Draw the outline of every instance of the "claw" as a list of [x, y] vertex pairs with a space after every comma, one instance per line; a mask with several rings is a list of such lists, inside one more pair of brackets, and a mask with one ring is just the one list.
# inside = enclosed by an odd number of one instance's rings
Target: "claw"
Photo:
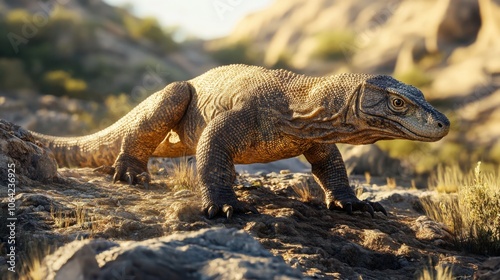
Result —
[[387, 216], [387, 212], [381, 204], [377, 202], [370, 202], [369, 200], [365, 200], [361, 201], [355, 198], [353, 199], [347, 199], [343, 201], [337, 200], [331, 200], [333, 201], [328, 200], [326, 201], [327, 209], [332, 210], [344, 210], [347, 214], [352, 215], [354, 211], [361, 211], [370, 213], [371, 217], [374, 218], [375, 216], [375, 212], [381, 212]]
[[208, 218], [210, 219], [214, 218], [219, 211], [219, 210], [218, 206], [214, 205], [212, 205], [208, 208], [207, 212], [208, 214]]
[[386, 216], [388, 216], [388, 215], [385, 209], [382, 207], [380, 211], [381, 212]]
[[117, 173], [115, 173], [113, 177], [113, 184], [120, 180], [120, 175]]
[[389, 216], [388, 215], [384, 207], [379, 203], [377, 202], [373, 202], [375, 203], [371, 203], [371, 205], [374, 209], [375, 211], [382, 212], [385, 216]]
[[372, 218], [374, 218], [374, 210], [372, 206], [371, 207], [370, 203], [366, 203], [363, 207], [363, 211], [365, 211], [369, 212]]
[[248, 208], [248, 210], [254, 214], [260, 214], [258, 210], [253, 206], [249, 205]]
[[352, 215], [353, 214], [353, 210], [352, 203], [348, 202], [350, 203], [347, 203], [344, 207], [346, 211], [349, 215]]
[[149, 183], [151, 180], [150, 175], [146, 172], [144, 172], [136, 176], [137, 181], [141, 183], [143, 183], [142, 184], [146, 190], [149, 190]]
[[126, 175], [126, 177], [128, 185], [133, 185], [134, 180], [133, 175], [129, 172], [127, 172]]
[[328, 210], [332, 210], [334, 208], [333, 205], [335, 204], [329, 201], [327, 201], [326, 205]]
[[233, 214], [233, 207], [230, 205], [225, 204], [222, 209], [223, 213], [225, 213], [227, 218], [227, 219], [231, 219]]

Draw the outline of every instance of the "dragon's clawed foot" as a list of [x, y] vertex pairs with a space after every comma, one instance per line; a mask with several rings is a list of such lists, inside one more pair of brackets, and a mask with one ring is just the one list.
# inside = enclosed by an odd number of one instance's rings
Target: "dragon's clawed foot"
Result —
[[327, 209], [334, 209], [346, 211], [350, 215], [352, 215], [353, 211], [359, 211], [366, 212], [370, 213], [371, 217], [374, 218], [374, 212], [382, 212], [387, 217], [387, 212], [381, 204], [377, 202], [371, 202], [367, 200], [362, 201], [357, 199], [351, 199], [338, 201], [338, 200], [331, 201], [327, 201]]
[[258, 210], [255, 207], [245, 203], [239, 201], [236, 203], [228, 204], [224, 204], [221, 206], [214, 204], [213, 203], [203, 209], [203, 212], [207, 215], [210, 220], [219, 214], [221, 214], [228, 218], [226, 219], [231, 219], [233, 213], [246, 213], [250, 212], [255, 214], [259, 214]]
[[94, 169], [94, 172], [98, 172], [110, 175], [113, 175], [113, 183], [120, 181], [126, 182], [130, 185], [139, 184], [143, 185], [147, 189], [149, 189], [149, 185], [151, 178], [147, 170], [147, 166], [136, 159], [130, 156], [120, 155], [115, 162], [114, 166], [101, 166]]

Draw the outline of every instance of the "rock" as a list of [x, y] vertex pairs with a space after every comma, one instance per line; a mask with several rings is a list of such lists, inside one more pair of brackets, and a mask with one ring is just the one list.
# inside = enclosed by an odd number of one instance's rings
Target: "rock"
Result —
[[374, 176], [392, 176], [404, 174], [406, 172], [402, 169], [402, 165], [399, 160], [392, 158], [385, 152], [375, 145], [364, 145], [360, 146], [353, 146], [343, 153], [343, 156], [346, 166], [354, 166], [352, 170], [353, 174], [364, 174], [367, 172]]
[[[50, 260], [50, 267], [44, 267], [43, 273], [51, 273], [53, 270], [58, 272], [50, 277], [53, 279], [96, 279], [99, 274], [99, 266], [95, 257], [94, 256], [98, 250], [106, 250], [111, 248], [116, 245], [111, 242], [100, 240], [83, 240], [85, 241], [74, 242], [64, 246], [64, 251], [59, 250], [45, 260]], [[69, 256], [66, 260], [63, 256]]]
[[476, 38], [478, 32], [481, 25], [481, 21], [479, 11], [479, 6], [477, 1], [461, 0], [454, 0], [450, 1], [441, 1], [446, 3], [446, 12], [443, 13], [438, 27], [437, 34], [438, 39], [448, 42], [459, 42], [470, 43], [470, 40]]
[[500, 257], [491, 257], [481, 264], [478, 269], [474, 276], [474, 279], [483, 280], [491, 280], [500, 279]]
[[[17, 203], [17, 207], [22, 206], [32, 206], [36, 207], [36, 208], [42, 207], [44, 209], [50, 209], [50, 206], [54, 204], [54, 200], [46, 195], [38, 194], [20, 193], [16, 198]], [[40, 212], [41, 211], [43, 210], [40, 208]], [[34, 209], [34, 211], [38, 211], [36, 210]]]
[[300, 160], [298, 157], [293, 158], [285, 159], [268, 163], [244, 164], [235, 165], [235, 170], [239, 173], [247, 172], [253, 174], [258, 172], [265, 173], [265, 174], [274, 172], [279, 173], [283, 170], [287, 170], [290, 172], [310, 172], [310, 164], [306, 162]]
[[130, 277], [137, 279], [299, 279], [303, 278], [301, 273], [285, 264], [282, 258], [273, 256], [270, 252], [264, 249], [253, 237], [241, 230], [221, 228], [214, 228], [187, 233], [179, 233], [164, 237], [137, 242], [115, 242], [103, 240], [85, 240], [75, 241], [60, 248], [54, 253], [45, 258], [42, 265], [43, 279], [110, 279]]
[[415, 223], [413, 227], [416, 233], [416, 238], [420, 240], [436, 241], [441, 242], [441, 240], [446, 240], [450, 241], [453, 239], [452, 235], [445, 225], [439, 223], [432, 220], [426, 216], [421, 216], [415, 220]]
[[27, 178], [44, 182], [50, 181], [57, 177], [57, 165], [54, 157], [51, 151], [37, 142], [29, 131], [21, 127], [0, 119], [0, 183], [7, 184], [9, 173], [14, 174], [17, 180], [22, 182]]
[[394, 241], [389, 235], [378, 230], [365, 229], [362, 238], [364, 241], [363, 243], [364, 247], [368, 248], [375, 251], [389, 252], [393, 252], [398, 250], [402, 246]]

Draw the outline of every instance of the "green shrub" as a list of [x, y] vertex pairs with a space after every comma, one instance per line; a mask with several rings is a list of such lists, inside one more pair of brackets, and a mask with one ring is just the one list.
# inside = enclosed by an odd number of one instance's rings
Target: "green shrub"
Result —
[[216, 50], [211, 52], [212, 57], [218, 62], [223, 65], [230, 64], [236, 64], [240, 63], [245, 64], [258, 64], [258, 58], [257, 52], [253, 51], [249, 43], [245, 41], [240, 41], [240, 42], [227, 45]]
[[108, 124], [112, 124], [113, 123], [131, 111], [137, 104], [131, 101], [129, 95], [123, 94], [117, 95], [112, 95], [107, 97], [104, 102], [107, 115], [105, 119]]
[[[174, 49], [177, 45], [172, 39], [170, 33], [162, 28], [155, 19], [149, 18], [143, 19], [135, 18], [125, 11], [115, 12], [115, 26], [109, 23], [108, 18], [104, 18], [98, 13], [90, 18], [84, 16], [80, 13], [60, 5], [56, 5], [50, 15], [43, 23], [26, 9], [18, 9], [10, 11], [4, 11], [4, 16], [0, 18], [0, 34], [15, 34], [18, 41], [11, 42], [12, 36], [0, 36], [0, 82], [0, 86], [6, 89], [33, 88], [45, 94], [66, 95], [70, 97], [91, 100], [103, 101], [108, 95], [129, 90], [137, 84], [136, 80], [149, 70], [139, 63], [133, 64], [118, 62], [115, 53], [98, 43], [96, 29], [105, 29], [118, 40], [122, 40], [137, 45], [142, 45], [147, 51], [162, 55]], [[185, 79], [185, 73], [177, 70], [177, 73], [182, 73], [181, 77], [174, 76], [177, 79]], [[33, 27], [26, 36], [26, 23]], [[119, 31], [130, 30], [128, 36]], [[141, 73], [133, 73], [135, 68], [139, 68]], [[155, 61], [155, 69], [159, 62]]]
[[25, 25], [25, 20], [31, 18], [31, 14], [26, 10], [20, 9], [16, 9], [12, 10], [6, 14], [5, 19], [6, 24], [10, 27], [11, 31], [18, 33], [21, 33], [22, 29], [22, 26]]
[[23, 89], [32, 87], [32, 82], [30, 78], [25, 71], [23, 63], [17, 59], [6, 59], [0, 58], [0, 88], [5, 89]]
[[289, 71], [292, 67], [290, 66], [291, 56], [289, 53], [285, 52], [279, 55], [278, 60], [271, 66], [271, 68], [278, 69], [289, 69]]
[[377, 144], [381, 149], [388, 152], [391, 157], [398, 158], [404, 158], [409, 156], [410, 154], [422, 151], [423, 150], [428, 150], [428, 143], [424, 143], [420, 142], [405, 140], [401, 140], [397, 140], [383, 141], [378, 141]]
[[355, 53], [356, 47], [356, 38], [354, 32], [344, 31], [333, 31], [329, 32], [321, 33], [316, 36], [317, 45], [313, 56], [322, 59], [331, 60], [348, 59]]
[[420, 68], [424, 69], [428, 69], [436, 66], [443, 62], [446, 56], [445, 54], [440, 52], [435, 52], [437, 53], [427, 53], [420, 58], [419, 58], [417, 63]]
[[[440, 146], [438, 153], [439, 162], [446, 165], [450, 165], [456, 162], [457, 158], [459, 160], [462, 153], [463, 155], [466, 150], [466, 149], [463, 145], [449, 141], [444, 143]], [[468, 158], [469, 157], [464, 157], [463, 159], [465, 162]]]
[[395, 74], [395, 78], [405, 83], [412, 85], [416, 87], [423, 87], [427, 86], [431, 84], [433, 80], [431, 76], [426, 73], [420, 68], [416, 66], [411, 69], [403, 73]]
[[72, 78], [70, 74], [64, 71], [59, 70], [47, 72], [44, 76], [43, 81], [43, 85], [44, 93], [58, 96], [67, 95], [67, 96], [81, 98], [87, 89], [87, 85], [85, 81], [78, 79]]
[[136, 18], [128, 14], [124, 14], [123, 19], [126, 29], [131, 37], [135, 39], [144, 39], [149, 41], [154, 44], [157, 49], [161, 51], [169, 52], [174, 50], [177, 48], [177, 44], [173, 40], [171, 34], [163, 29], [155, 18], [147, 17], [143, 19]]

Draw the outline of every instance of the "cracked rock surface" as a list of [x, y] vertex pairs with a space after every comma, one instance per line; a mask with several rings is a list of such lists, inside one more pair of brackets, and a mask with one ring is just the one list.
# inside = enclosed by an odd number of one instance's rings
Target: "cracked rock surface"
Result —
[[92, 240], [74, 241], [60, 248], [43, 262], [43, 279], [301, 279], [302, 275], [299, 271], [288, 266], [281, 257], [274, 256], [257, 241], [247, 233], [241, 230], [222, 228], [211, 228], [188, 233], [171, 235], [138, 242], [127, 241], [115, 242], [99, 239]]

